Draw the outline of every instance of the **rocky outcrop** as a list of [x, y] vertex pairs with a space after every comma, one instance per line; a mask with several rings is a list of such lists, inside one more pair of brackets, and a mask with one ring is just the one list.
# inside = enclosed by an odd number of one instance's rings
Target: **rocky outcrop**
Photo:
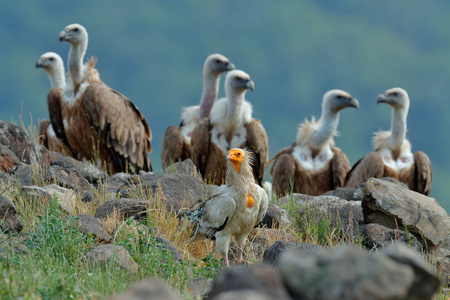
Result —
[[445, 211], [434, 198], [428, 197], [410, 190], [401, 185], [385, 180], [370, 178], [364, 185], [364, 196], [362, 202], [362, 206], [364, 214], [364, 221], [367, 223], [376, 223], [391, 228], [400, 228], [405, 227], [409, 232], [417, 234], [418, 237], [423, 237], [428, 247], [433, 247], [438, 245], [446, 239], [449, 233], [450, 227], [450, 219]]
[[0, 229], [7, 233], [19, 232], [23, 230], [23, 226], [21, 222], [18, 217], [16, 208], [12, 201], [5, 196], [0, 195]]

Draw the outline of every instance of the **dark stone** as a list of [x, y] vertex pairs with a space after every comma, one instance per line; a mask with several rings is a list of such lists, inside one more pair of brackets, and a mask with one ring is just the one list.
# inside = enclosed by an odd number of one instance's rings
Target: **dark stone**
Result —
[[106, 299], [107, 300], [182, 300], [164, 281], [157, 279], [144, 279], [130, 287], [128, 290], [123, 293]]
[[95, 247], [85, 255], [86, 259], [93, 264], [98, 264], [104, 267], [105, 266], [110, 265], [112, 261], [122, 269], [126, 270], [133, 273], [136, 273], [138, 269], [138, 264], [134, 261], [129, 253], [123, 246], [119, 245], [114, 245], [106, 244], [104, 245], [100, 245]]
[[289, 297], [279, 275], [278, 271], [268, 266], [259, 265], [250, 267], [244, 266], [236, 266], [224, 269], [218, 274], [214, 280], [212, 288], [207, 297], [209, 299], [214, 299], [222, 293], [233, 291], [252, 290], [263, 294], [274, 299], [289, 299]]
[[198, 278], [197, 278], [188, 283], [186, 287], [186, 291], [195, 299], [202, 299], [207, 295], [205, 294], [209, 293], [212, 287], [213, 281], [212, 279]]
[[194, 164], [191, 159], [187, 159], [181, 162], [177, 162], [170, 165], [163, 170], [164, 173], [172, 173], [183, 174], [199, 178], [201, 178], [201, 174], [198, 172], [197, 168]]
[[18, 181], [21, 185], [26, 186], [34, 185], [35, 181], [33, 173], [31, 166], [23, 163], [18, 163], [16, 167], [12, 170], [10, 174], [13, 178], [13, 179]]
[[29, 164], [36, 160], [33, 153], [33, 147], [30, 141], [28, 134], [21, 127], [17, 126], [5, 121], [0, 121], [0, 144], [5, 146], [11, 150], [20, 161], [24, 163]]
[[283, 226], [287, 226], [291, 223], [284, 209], [272, 204], [269, 204], [267, 211], [261, 222], [260, 226], [264, 226], [264, 225], [268, 228], [273, 228]]
[[81, 201], [86, 203], [87, 202], [92, 202], [94, 199], [94, 194], [93, 192], [89, 190], [86, 190], [82, 192]]
[[397, 229], [393, 229], [386, 227], [382, 225], [372, 223], [365, 226], [362, 233], [366, 238], [364, 245], [369, 249], [375, 248], [380, 249], [394, 242], [402, 242], [409, 245], [417, 251], [422, 252], [423, 246], [414, 235], [408, 233], [404, 231]]
[[174, 261], [181, 263], [183, 262], [182, 256], [181, 255], [173, 244], [168, 240], [162, 237], [156, 237], [157, 247], [159, 247], [171, 253]]
[[20, 162], [19, 158], [6, 146], [0, 144], [0, 171], [8, 173]]
[[2, 171], [0, 171], [0, 182], [3, 182], [4, 185], [7, 186], [11, 184], [13, 180], [13, 179], [9, 174]]
[[111, 242], [112, 238], [108, 233], [106, 229], [102, 226], [98, 219], [92, 216], [83, 214], [73, 217], [68, 218], [73, 222], [74, 226], [78, 228], [79, 231], [85, 234], [92, 234], [98, 238], [106, 242]]
[[15, 206], [12, 201], [5, 196], [0, 195], [0, 229], [7, 233], [19, 232], [23, 230], [23, 226], [17, 215], [17, 211]]
[[355, 196], [354, 194], [356, 190], [355, 188], [345, 187], [339, 187], [334, 190], [331, 190], [321, 195], [324, 196], [333, 196], [349, 201], [361, 201], [361, 198]]
[[267, 248], [263, 255], [263, 263], [268, 264], [275, 266], [279, 266], [279, 260], [282, 254], [289, 249], [296, 249], [299, 253], [306, 254], [316, 252], [323, 247], [314, 244], [306, 243], [297, 243], [282, 241], [276, 241], [271, 247]]
[[123, 218], [128, 218], [133, 217], [137, 220], [146, 219], [146, 213], [149, 202], [136, 200], [127, 198], [121, 198], [114, 200], [109, 200], [105, 202], [100, 206], [96, 209], [95, 217], [99, 219], [106, 218], [111, 215], [117, 210]]

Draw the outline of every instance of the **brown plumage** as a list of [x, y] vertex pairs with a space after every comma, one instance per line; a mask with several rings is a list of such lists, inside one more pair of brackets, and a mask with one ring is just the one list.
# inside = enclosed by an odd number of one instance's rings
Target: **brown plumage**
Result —
[[382, 131], [375, 133], [373, 140], [374, 151], [361, 159], [356, 163], [348, 174], [346, 180], [346, 186], [351, 187], [357, 187], [359, 183], [365, 182], [370, 178], [393, 177], [406, 184], [410, 189], [426, 195], [431, 194], [432, 172], [432, 168], [431, 163], [427, 155], [423, 152], [419, 151], [412, 155], [410, 142], [406, 138], [406, 121], [410, 103], [409, 97], [406, 91], [400, 88], [393, 88], [378, 96], [377, 103], [388, 103], [392, 108], [392, 122], [390, 131]]
[[192, 132], [200, 120], [209, 116], [213, 105], [217, 99], [220, 76], [223, 72], [229, 71], [234, 69], [234, 65], [224, 56], [220, 54], [211, 54], [205, 61], [203, 69], [203, 91], [200, 105], [187, 107], [183, 109], [182, 120], [179, 126], [169, 126], [165, 133], [162, 144], [161, 157], [163, 169], [174, 162], [179, 162], [191, 157], [190, 146], [191, 148], [191, 138]]
[[346, 174], [350, 170], [350, 166], [347, 156], [338, 148], [334, 146], [333, 136], [337, 134], [337, 129], [339, 118], [339, 111], [347, 107], [353, 107], [358, 108], [358, 103], [356, 99], [352, 98], [350, 94], [340, 90], [331, 90], [324, 95], [322, 105], [322, 115], [317, 123], [313, 118], [311, 122], [305, 120], [300, 127], [296, 140], [290, 147], [280, 150], [272, 160], [274, 162], [270, 172], [272, 179], [272, 185], [277, 195], [282, 196], [291, 192], [312, 195], [319, 195], [340, 186], [344, 186]]
[[94, 67], [97, 60], [91, 59], [88, 63], [82, 64], [87, 45], [87, 33], [83, 26], [75, 23], [66, 27], [64, 31], [60, 33], [60, 41], [68, 41], [71, 45], [69, 56], [69, 78], [63, 92], [53, 89], [48, 93], [48, 101], [56, 108], [59, 103], [63, 128], [68, 143], [78, 158], [94, 162], [111, 173], [132, 171], [137, 172], [141, 170], [148, 171], [152, 170], [148, 154], [151, 152], [151, 132], [147, 122], [136, 106], [125, 96], [105, 85], [100, 79], [99, 74]]
[[228, 73], [225, 82], [226, 98], [221, 99], [216, 102], [211, 112], [210, 117], [202, 120], [195, 128], [192, 134], [191, 144], [192, 160], [202, 174], [204, 180], [219, 185], [223, 183], [225, 179], [225, 161], [226, 153], [231, 149], [236, 147], [249, 149], [254, 155], [253, 171], [256, 182], [262, 186], [265, 179], [265, 172], [267, 167], [268, 149], [268, 138], [265, 130], [260, 121], [252, 118], [252, 108], [250, 103], [245, 100], [245, 93], [247, 89], [253, 90], [255, 84], [250, 79], [249, 75], [239, 70], [235, 70]]

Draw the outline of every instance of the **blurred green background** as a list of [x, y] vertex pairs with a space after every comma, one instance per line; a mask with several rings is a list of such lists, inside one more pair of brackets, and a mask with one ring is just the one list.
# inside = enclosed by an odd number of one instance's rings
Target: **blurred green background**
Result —
[[[288, 1], [237, 0], [219, 1], [55, 1], [1, 1], [0, 6], [0, 119], [17, 122], [21, 116], [26, 125], [37, 124], [40, 119], [48, 118], [46, 99], [49, 83], [45, 72], [35, 69], [35, 62], [43, 52], [55, 51], [66, 60], [70, 44], [58, 42], [58, 34], [67, 24], [80, 23], [87, 28], [89, 35], [87, 57], [94, 56], [99, 59], [97, 67], [104, 82], [132, 99], [147, 119], [153, 132], [153, 151], [150, 156], [156, 172], [161, 169], [160, 152], [163, 134], [169, 125], [179, 125], [181, 107], [198, 104], [201, 94], [203, 61], [209, 54], [218, 52], [228, 57], [237, 67], [249, 73], [256, 85], [255, 91], [246, 95], [254, 107], [254, 117], [261, 119], [269, 136], [270, 158], [282, 147], [290, 145], [295, 138], [298, 124], [306, 118], [320, 115], [322, 95], [329, 89], [339, 88], [349, 92], [360, 101], [360, 110], [347, 109], [342, 112], [336, 144], [347, 154], [352, 164], [371, 150], [372, 133], [380, 129], [389, 129], [391, 112], [388, 105], [376, 105], [376, 95], [398, 85], [407, 90], [411, 100], [407, 135], [413, 146], [413, 151], [424, 150], [432, 161], [434, 172], [432, 194], [446, 210], [450, 210], [449, 158], [446, 154], [450, 144], [449, 96], [450, 92], [450, 1], [387, 0], [364, 2], [356, 0]], [[222, 78], [220, 96], [224, 95]]]

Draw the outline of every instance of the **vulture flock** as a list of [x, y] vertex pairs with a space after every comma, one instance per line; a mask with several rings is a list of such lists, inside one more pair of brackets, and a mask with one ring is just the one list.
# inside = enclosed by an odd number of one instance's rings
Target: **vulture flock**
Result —
[[[422, 152], [411, 153], [411, 144], [406, 138], [406, 122], [410, 101], [407, 92], [400, 88], [392, 88], [379, 95], [376, 102], [389, 104], [392, 109], [391, 130], [375, 132], [373, 139], [373, 152], [362, 158], [352, 168], [346, 155], [336, 146], [333, 138], [337, 133], [340, 111], [349, 107], [358, 108], [359, 102], [345, 91], [335, 89], [325, 93], [322, 102], [322, 112], [319, 119], [306, 120], [299, 126], [296, 139], [291, 146], [281, 149], [269, 162], [268, 137], [261, 121], [253, 117], [252, 104], [245, 99], [247, 90], [253, 91], [255, 85], [248, 73], [238, 69], [222, 54], [212, 54], [206, 58], [203, 68], [203, 89], [200, 105], [183, 108], [180, 126], [168, 126], [163, 139], [161, 156], [163, 167], [191, 158], [206, 182], [222, 186], [197, 210], [188, 212], [187, 217], [198, 225], [190, 241], [213, 237], [216, 241], [216, 252], [225, 256], [225, 264], [229, 265], [227, 254], [231, 236], [235, 236], [238, 245], [242, 247], [252, 228], [260, 222], [267, 209], [268, 197], [264, 189], [266, 172], [269, 165], [273, 192], [279, 197], [293, 192], [311, 195], [319, 195], [339, 187], [354, 187], [372, 177], [393, 177], [406, 184], [410, 189], [426, 195], [431, 193], [432, 169], [428, 156]], [[81, 24], [71, 24], [59, 33], [59, 40], [70, 43], [66, 75], [63, 59], [53, 51], [43, 54], [36, 63], [36, 68], [42, 68], [48, 75], [51, 87], [47, 95], [49, 119], [40, 122], [38, 128], [39, 142], [50, 150], [59, 152], [79, 160], [87, 160], [99, 166], [109, 173], [126, 172], [152, 171], [149, 155], [152, 150], [150, 127], [141, 112], [132, 101], [119, 92], [114, 90], [101, 81], [99, 72], [95, 69], [96, 59], [85, 60], [88, 43], [88, 32]], [[227, 72], [225, 79], [225, 97], [218, 100], [220, 77], [223, 72]], [[243, 260], [241, 251], [239, 259]]]

